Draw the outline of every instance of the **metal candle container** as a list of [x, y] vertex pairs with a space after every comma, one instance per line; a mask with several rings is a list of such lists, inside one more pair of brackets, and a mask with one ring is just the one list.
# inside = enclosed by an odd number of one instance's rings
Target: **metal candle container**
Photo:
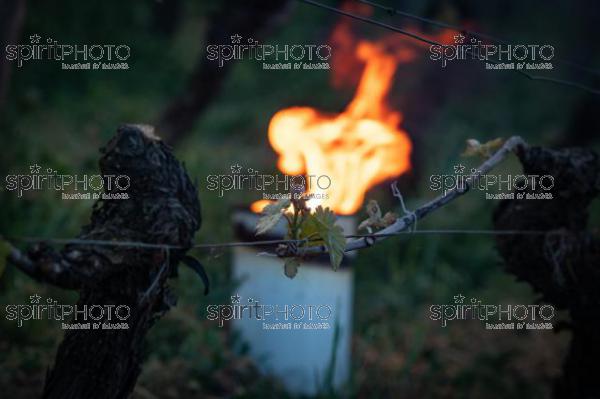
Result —
[[[290, 392], [296, 394], [313, 395], [326, 388], [340, 389], [348, 380], [350, 374], [353, 292], [353, 272], [350, 266], [351, 256], [346, 256], [342, 265], [337, 271], [332, 270], [327, 255], [303, 261], [294, 279], [285, 276], [283, 268], [284, 260], [278, 257], [261, 255], [263, 248], [249, 247], [235, 247], [233, 261], [233, 278], [240, 284], [236, 291], [242, 305], [259, 304], [263, 307], [254, 307], [254, 315], [232, 319], [232, 328], [249, 347], [249, 354], [256, 362], [261, 371], [278, 377]], [[283, 220], [267, 236], [255, 237], [254, 231], [259, 215], [243, 208], [233, 213], [233, 223], [238, 239], [251, 241], [283, 238], [286, 227]], [[346, 234], [352, 234], [355, 230], [354, 217], [339, 217], [338, 222]]]

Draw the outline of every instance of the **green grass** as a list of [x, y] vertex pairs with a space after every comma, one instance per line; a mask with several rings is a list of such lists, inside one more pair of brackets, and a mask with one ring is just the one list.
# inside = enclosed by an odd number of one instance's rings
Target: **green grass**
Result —
[[[557, 375], [567, 336], [548, 333], [501, 334], [487, 333], [476, 323], [455, 324], [444, 329], [427, 319], [429, 304], [450, 302], [456, 293], [484, 298], [488, 303], [533, 302], [537, 299], [527, 284], [517, 283], [503, 270], [491, 236], [417, 235], [394, 238], [375, 248], [362, 251], [354, 263], [356, 288], [352, 381], [346, 389], [352, 397], [471, 398], [545, 397], [549, 393], [551, 377]], [[128, 42], [133, 50], [131, 72], [60, 71], [55, 64], [35, 63], [14, 71], [9, 100], [0, 124], [5, 149], [0, 165], [4, 173], [27, 173], [29, 165], [36, 162], [65, 172], [86, 173], [97, 171], [98, 148], [110, 138], [121, 122], [152, 122], [183, 85], [203, 45], [202, 34], [206, 21], [205, 9], [189, 5], [182, 25], [171, 39], [150, 32], [150, 9], [141, 4], [118, 7], [123, 12], [73, 2], [59, 10], [43, 3], [30, 8], [24, 32], [41, 32], [66, 40]], [[205, 188], [205, 175], [227, 173], [233, 162], [268, 173], [275, 172], [276, 157], [265, 138], [269, 118], [280, 108], [295, 105], [311, 105], [332, 113], [341, 110], [352, 94], [329, 89], [327, 72], [262, 71], [258, 63], [244, 62], [235, 66], [223, 89], [175, 152], [198, 182], [203, 208], [203, 226], [197, 237], [198, 242], [234, 241], [230, 220], [231, 207], [258, 199], [259, 193], [239, 191], [219, 198]], [[201, 282], [187, 270], [174, 284], [180, 304], [153, 328], [148, 338], [146, 367], [139, 386], [181, 396], [218, 393], [230, 382], [228, 394], [234, 397], [283, 397], [285, 391], [267, 376], [260, 376], [247, 357], [231, 352], [232, 338], [205, 321], [206, 304], [225, 302], [236, 284], [229, 279], [230, 252], [195, 252], [206, 266], [214, 289], [208, 298], [203, 297]], [[553, 143], [565, 126], [569, 113], [556, 110], [569, 109], [580, 96], [579, 92], [530, 81], [508, 73], [486, 79], [486, 88], [459, 94], [432, 111], [428, 125], [420, 128], [418, 180], [404, 191], [410, 209], [434, 196], [427, 186], [427, 176], [433, 173], [450, 173], [459, 160], [465, 138], [487, 139], [518, 134], [535, 144]], [[0, 230], [15, 235], [73, 237], [89, 218], [91, 202], [60, 200], [51, 192], [28, 193], [22, 199], [3, 191], [0, 210]], [[56, 324], [46, 322], [31, 323], [27, 328], [17, 328], [2, 317], [0, 321], [0, 383], [16, 396], [22, 394], [17, 383], [24, 372], [34, 372], [40, 381], [62, 335]], [[494, 201], [485, 201], [480, 193], [471, 193], [418, 224], [421, 229], [463, 228], [490, 229]], [[298, 6], [284, 27], [274, 32], [271, 42], [323, 41], [334, 17]], [[72, 303], [76, 296], [34, 282], [10, 267], [0, 279], [0, 303], [24, 303], [33, 292]], [[385, 210], [397, 207], [385, 184], [370, 191], [368, 198], [377, 198]], [[514, 160], [499, 170], [518, 171]], [[593, 214], [597, 222], [599, 213], [597, 204]]]

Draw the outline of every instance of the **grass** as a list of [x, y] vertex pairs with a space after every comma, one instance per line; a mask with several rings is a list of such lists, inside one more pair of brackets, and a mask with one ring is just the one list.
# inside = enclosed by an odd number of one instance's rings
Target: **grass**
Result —
[[[543, 332], [487, 333], [479, 323], [456, 323], [444, 329], [427, 318], [429, 305], [450, 302], [455, 294], [484, 298], [487, 303], [533, 303], [537, 298], [530, 288], [504, 273], [491, 236], [416, 235], [392, 239], [375, 248], [362, 251], [354, 263], [356, 287], [352, 378], [346, 393], [356, 397], [472, 398], [547, 397], [553, 375], [557, 375], [568, 336]], [[29, 10], [25, 31], [51, 34], [62, 40], [127, 42], [134, 49], [131, 72], [60, 71], [55, 64], [37, 63], [15, 70], [5, 116], [0, 122], [4, 142], [10, 145], [0, 161], [5, 173], [26, 173], [33, 162], [71, 173], [95, 173], [99, 147], [111, 137], [117, 125], [125, 121], [152, 122], [184, 83], [202, 47], [202, 29], [207, 21], [202, 6], [189, 6], [181, 28], [171, 40], [151, 32], [148, 5], [121, 6], [121, 13], [76, 3], [89, 17], [70, 15], [68, 6], [58, 10], [45, 3]], [[265, 139], [269, 116], [285, 106], [309, 105], [332, 112], [342, 109], [352, 94], [328, 89], [328, 72], [262, 71], [258, 63], [244, 62], [235, 66], [224, 87], [175, 153], [186, 163], [190, 175], [198, 178], [203, 210], [203, 224], [197, 242], [234, 241], [230, 220], [231, 207], [258, 199], [260, 193], [240, 192], [220, 198], [207, 190], [203, 180], [207, 174], [226, 173], [233, 162], [268, 173], [275, 172], [276, 157]], [[134, 397], [195, 397], [203, 395], [239, 397], [285, 397], [285, 390], [269, 376], [261, 376], [249, 358], [231, 351], [233, 337], [205, 321], [204, 309], [208, 303], [224, 303], [236, 285], [229, 279], [230, 252], [196, 252], [206, 266], [214, 289], [208, 299], [202, 296], [201, 282], [186, 269], [174, 284], [180, 304], [153, 328], [148, 339], [146, 364]], [[570, 114], [553, 110], [570, 108], [581, 94], [504, 74], [485, 78], [485, 89], [455, 93], [429, 116], [429, 123], [419, 129], [417, 156], [418, 180], [403, 190], [410, 209], [434, 195], [427, 187], [427, 176], [433, 173], [450, 173], [466, 138], [486, 139], [520, 134], [536, 145], [554, 141], [564, 127]], [[19, 329], [2, 317], [0, 321], [0, 385], [10, 398], [27, 397], [39, 387], [62, 334], [55, 323], [40, 321]], [[92, 203], [83, 201], [59, 201], [54, 192], [29, 192], [21, 199], [3, 190], [0, 229], [15, 235], [73, 237], [87, 220]], [[471, 193], [420, 223], [419, 228], [491, 228], [491, 212], [496, 202], [483, 200], [481, 193]], [[271, 37], [272, 42], [323, 41], [334, 18], [299, 6], [288, 23]], [[37, 283], [9, 268], [0, 279], [0, 303], [24, 303], [34, 292], [70, 304], [76, 296]], [[396, 206], [385, 184], [374, 188], [367, 197], [377, 198], [385, 210]], [[35, 383], [23, 384], [23, 375], [32, 375]], [[71, 22], [56, 23], [60, 13]], [[504, 171], [517, 170], [514, 163], [505, 167]]]

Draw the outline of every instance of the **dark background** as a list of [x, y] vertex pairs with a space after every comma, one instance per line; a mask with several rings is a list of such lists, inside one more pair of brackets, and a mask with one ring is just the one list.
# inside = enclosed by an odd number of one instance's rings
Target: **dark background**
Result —
[[[328, 71], [266, 71], [255, 61], [240, 61], [221, 71], [203, 71], [206, 44], [230, 43], [229, 35], [244, 31], [266, 43], [325, 43], [340, 16], [299, 2], [216, 1], [199, 3], [179, 1], [149, 2], [14, 2], [0, 1], [3, 36], [5, 43], [29, 43], [29, 35], [36, 34], [66, 43], [124, 43], [132, 48], [129, 71], [62, 71], [58, 62], [29, 61], [20, 68], [2, 63], [1, 148], [0, 175], [26, 173], [33, 163], [74, 174], [97, 173], [98, 150], [124, 121], [164, 125], [166, 137], [198, 183], [203, 207], [203, 225], [196, 241], [201, 242], [234, 241], [230, 220], [230, 207], [260, 199], [257, 192], [237, 191], [221, 198], [205, 188], [206, 175], [227, 173], [234, 163], [275, 174], [277, 157], [269, 145], [266, 134], [270, 117], [279, 110], [294, 105], [312, 106], [327, 112], [340, 112], [353, 96], [353, 87], [334, 88]], [[355, 263], [355, 298], [352, 379], [345, 393], [355, 397], [452, 398], [539, 398], [549, 396], [553, 378], [558, 375], [569, 338], [569, 332], [535, 331], [487, 332], [479, 322], [456, 322], [444, 328], [428, 319], [430, 304], [450, 303], [456, 293], [483, 299], [487, 303], [535, 303], [537, 297], [528, 285], [505, 273], [491, 236], [417, 235], [393, 239], [375, 248], [362, 251]], [[399, 179], [410, 209], [433, 197], [428, 181], [430, 174], [449, 173], [458, 161], [474, 167], [476, 160], [460, 160], [465, 140], [519, 135], [535, 145], [600, 147], [598, 97], [576, 88], [529, 80], [510, 71], [487, 71], [475, 62], [455, 63], [444, 69], [429, 60], [424, 48], [421, 59], [398, 68], [388, 104], [405, 115], [402, 126], [413, 139], [413, 170]], [[229, 278], [231, 255], [229, 251], [196, 252], [211, 276], [213, 292], [204, 298], [200, 281], [185, 269], [174, 283], [180, 302], [150, 332], [144, 369], [133, 397], [137, 398], [240, 397], [281, 397], [287, 395], [276, 380], [258, 373], [249, 358], [231, 351], [236, 338], [206, 320], [206, 304], [226, 302], [236, 283]], [[553, 44], [558, 57], [591, 67], [600, 65], [597, 40], [600, 15], [598, 2], [416, 1], [386, 2], [402, 10], [464, 26], [516, 42]], [[0, 387], [3, 398], [36, 398], [63, 332], [56, 322], [35, 321], [21, 328], [1, 317], [0, 322]], [[88, 220], [92, 201], [63, 201], [54, 192], [32, 191], [19, 198], [3, 189], [0, 210], [0, 233], [20, 236], [73, 237]], [[485, 200], [482, 193], [471, 193], [418, 224], [423, 229], [489, 229], [495, 201]], [[72, 304], [76, 296], [37, 283], [8, 266], [0, 277], [0, 304], [26, 304], [30, 295], [37, 294]], [[599, 74], [555, 62], [551, 76], [599, 87]], [[177, 134], [168, 133], [182, 94], [194, 93], [196, 103], [183, 112], [187, 125]], [[356, 36], [376, 39], [391, 34], [387, 30], [356, 22]], [[395, 205], [385, 183], [368, 193], [388, 210]], [[404, 27], [408, 20], [376, 11], [373, 18]], [[500, 173], [519, 173], [518, 163], [513, 160], [500, 168]], [[593, 204], [591, 226], [599, 226], [598, 203]], [[424, 33], [439, 32], [431, 26], [411, 24]]]

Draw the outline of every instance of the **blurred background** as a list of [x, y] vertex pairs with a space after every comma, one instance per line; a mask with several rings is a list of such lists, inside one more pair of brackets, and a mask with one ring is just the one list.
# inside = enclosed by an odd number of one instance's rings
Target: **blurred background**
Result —
[[[29, 62], [18, 68], [2, 59], [0, 95], [1, 174], [28, 173], [29, 165], [36, 163], [72, 174], [96, 173], [100, 149], [124, 122], [154, 124], [197, 182], [202, 204], [203, 225], [196, 237], [197, 243], [236, 241], [231, 219], [232, 208], [262, 199], [261, 193], [244, 189], [225, 194], [222, 198], [206, 187], [206, 175], [228, 174], [234, 163], [266, 173], [277, 173], [278, 156], [266, 136], [272, 115], [291, 106], [312, 107], [325, 115], [343, 112], [353, 98], [366, 64], [351, 52], [361, 40], [389, 44], [395, 32], [345, 18], [323, 9], [295, 1], [233, 1], [194, 2], [166, 1], [149, 2], [84, 2], [0, 1], [1, 30], [6, 43], [29, 43], [29, 35], [37, 34], [66, 43], [125, 43], [131, 48], [128, 70], [62, 71], [58, 62]], [[325, 386], [318, 397], [396, 398], [543, 398], [549, 395], [569, 341], [569, 332], [537, 331], [486, 331], [478, 321], [456, 322], [444, 328], [429, 319], [429, 305], [450, 303], [455, 294], [481, 298], [487, 303], [535, 303], [537, 298], [530, 287], [504, 272], [491, 235], [414, 235], [390, 239], [377, 247], [361, 251], [353, 262], [354, 290], [351, 377], [341, 392], [332, 392]], [[399, 127], [411, 141], [410, 166], [397, 180], [410, 210], [437, 195], [429, 189], [430, 174], [453, 174], [453, 165], [477, 166], [478, 160], [459, 158], [467, 139], [487, 140], [518, 135], [534, 145], [600, 147], [598, 97], [576, 88], [529, 80], [511, 71], [487, 71], [479, 62], [454, 62], [444, 68], [429, 59], [428, 48], [403, 37], [389, 46], [401, 52], [385, 101], [387, 108], [400, 115]], [[261, 373], [255, 359], [233, 349], [240, 337], [206, 319], [206, 305], [228, 302], [238, 283], [231, 275], [232, 254], [229, 250], [192, 251], [208, 270], [213, 289], [209, 296], [203, 296], [201, 281], [186, 269], [172, 282], [179, 303], [154, 326], [147, 339], [147, 358], [133, 398], [257, 397], [293, 397], [276, 377]], [[594, 1], [563, 2], [449, 1], [380, 1], [387, 6], [490, 34], [518, 43], [550, 43], [558, 57], [591, 67], [600, 65], [596, 28], [600, 22], [599, 4]], [[55, 322], [41, 320], [22, 328], [2, 318], [0, 324], [0, 388], [6, 398], [37, 398], [63, 332]], [[17, 236], [74, 237], [91, 213], [92, 201], [64, 201], [51, 191], [27, 191], [21, 198], [1, 191], [0, 232]], [[229, 44], [234, 33], [270, 44], [329, 43], [333, 50], [330, 70], [264, 70], [256, 60], [229, 61], [223, 69], [206, 60], [207, 44]], [[482, 192], [473, 192], [418, 223], [421, 229], [490, 229], [492, 212], [498, 201], [486, 200]], [[37, 283], [9, 266], [0, 275], [0, 304], [24, 303], [33, 293], [74, 304], [77, 295]], [[433, 38], [447, 36], [447, 31], [354, 2], [327, 3]], [[553, 71], [533, 71], [599, 88], [599, 73], [555, 62]], [[398, 208], [387, 180], [369, 189], [365, 198], [377, 200], [384, 211]], [[513, 159], [499, 167], [499, 173], [520, 173], [519, 164]], [[599, 225], [599, 205], [593, 204], [591, 225]], [[355, 212], [359, 221], [366, 218], [363, 205]]]

